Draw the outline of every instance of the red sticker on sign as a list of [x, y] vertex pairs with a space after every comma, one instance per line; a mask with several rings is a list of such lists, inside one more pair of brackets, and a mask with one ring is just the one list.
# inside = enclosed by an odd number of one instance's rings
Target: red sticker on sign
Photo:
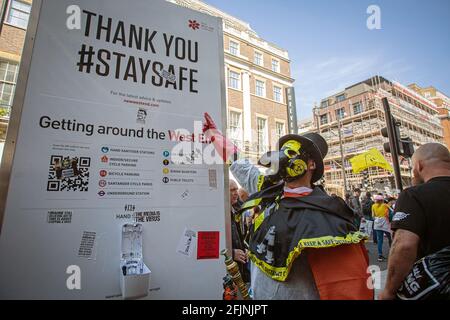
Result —
[[197, 258], [198, 260], [213, 259], [219, 259], [220, 232], [198, 232], [198, 241]]

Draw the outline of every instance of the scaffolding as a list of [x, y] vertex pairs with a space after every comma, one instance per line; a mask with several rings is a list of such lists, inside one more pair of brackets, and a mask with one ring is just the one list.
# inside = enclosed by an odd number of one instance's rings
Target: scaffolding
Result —
[[[381, 192], [388, 194], [396, 194], [394, 177], [392, 173], [381, 168], [375, 167], [370, 168], [364, 173], [355, 174], [348, 159], [376, 147], [381, 152], [388, 162], [392, 164], [391, 154], [384, 152], [383, 144], [389, 141], [381, 135], [381, 129], [387, 126], [382, 103], [382, 98], [387, 97], [391, 105], [392, 114], [401, 124], [401, 134], [412, 138], [416, 148], [421, 145], [430, 142], [442, 142], [443, 138], [442, 128], [438, 116], [438, 111], [425, 105], [416, 99], [414, 95], [406, 95], [403, 87], [401, 93], [394, 84], [389, 82], [382, 82], [361, 93], [350, 98], [336, 103], [320, 110], [320, 115], [343, 108], [350, 111], [350, 114], [332, 122], [319, 126], [318, 131], [325, 138], [329, 145], [329, 152], [324, 162], [325, 166], [324, 184], [328, 192], [344, 196], [344, 182], [342, 166], [345, 168], [346, 178], [349, 189], [359, 188], [364, 191]], [[404, 186], [410, 186], [412, 182], [411, 162], [400, 157], [401, 178]], [[341, 130], [344, 158], [344, 163], [342, 165], [338, 130]], [[353, 105], [360, 103], [359, 112], [354, 112]]]

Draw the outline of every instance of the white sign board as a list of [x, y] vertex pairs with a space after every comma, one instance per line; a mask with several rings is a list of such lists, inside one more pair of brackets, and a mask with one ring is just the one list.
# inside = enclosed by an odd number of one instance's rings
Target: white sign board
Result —
[[148, 299], [220, 299], [222, 294], [222, 278], [227, 272], [218, 251], [226, 247], [226, 171], [223, 165], [203, 161], [204, 152], [211, 154], [213, 146], [202, 134], [201, 127], [204, 111], [217, 120], [219, 129], [223, 129], [225, 101], [222, 23], [220, 19], [162, 1], [138, 0], [129, 1], [115, 0], [36, 0], [34, 4], [27, 45], [21, 74], [24, 96], [14, 103], [23, 111], [15, 114], [20, 121], [12, 165], [1, 170], [11, 170], [0, 242], [0, 298], [108, 299], [120, 297], [121, 230], [123, 224], [139, 222], [143, 224], [143, 253], [145, 264], [152, 270]]

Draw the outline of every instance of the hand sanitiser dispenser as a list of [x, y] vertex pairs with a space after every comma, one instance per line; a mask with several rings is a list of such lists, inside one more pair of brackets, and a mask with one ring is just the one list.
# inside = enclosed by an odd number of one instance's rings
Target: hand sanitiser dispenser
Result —
[[126, 224], [122, 226], [121, 258], [120, 271], [120, 283], [123, 299], [136, 299], [146, 297], [149, 291], [150, 279], [151, 272], [144, 262], [142, 253], [143, 239], [142, 241], [143, 228], [142, 224]]

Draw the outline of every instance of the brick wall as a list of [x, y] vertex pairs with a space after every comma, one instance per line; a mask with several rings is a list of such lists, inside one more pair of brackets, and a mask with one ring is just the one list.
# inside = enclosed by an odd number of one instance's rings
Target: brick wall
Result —
[[22, 52], [23, 47], [25, 38], [25, 30], [6, 24], [4, 24], [2, 30], [0, 37], [0, 51], [1, 51], [15, 55], [20, 56]]
[[240, 51], [240, 55], [246, 57], [252, 65], [254, 61], [254, 57], [255, 49], [263, 54], [263, 66], [267, 71], [272, 72], [272, 57], [280, 61], [280, 73], [284, 76], [290, 77], [291, 75], [290, 66], [289, 62], [277, 56], [273, 55], [266, 51], [260, 48], [255, 47], [239, 39], [225, 34], [224, 37], [224, 47], [225, 51], [229, 51], [229, 46], [230, 40], [239, 43]]
[[276, 125], [277, 120], [282, 120], [285, 124], [285, 130], [288, 131], [287, 124], [287, 107], [278, 103], [269, 101], [263, 98], [255, 96], [251, 96], [252, 120], [252, 127], [254, 130], [252, 138], [255, 143], [257, 142], [257, 120], [258, 114], [265, 116], [268, 118], [269, 147], [273, 149], [276, 145], [277, 140], [275, 135]]
[[237, 90], [232, 89], [228, 89], [228, 106], [230, 107], [242, 109], [243, 107], [243, 93]]
[[441, 123], [443, 128], [444, 142], [449, 150], [450, 148], [450, 121], [449, 119], [445, 119], [441, 121]]
[[[19, 59], [22, 52], [23, 47], [26, 33], [26, 30], [10, 25], [6, 22], [4, 22], [2, 27], [2, 31], [0, 35], [0, 53], [3, 52], [9, 55], [16, 56], [16, 59]], [[30, 0], [20, 0], [24, 2], [31, 3], [32, 1]], [[7, 0], [1, 0], [0, 2], [1, 6]], [[7, 18], [5, 15], [5, 20]]]

